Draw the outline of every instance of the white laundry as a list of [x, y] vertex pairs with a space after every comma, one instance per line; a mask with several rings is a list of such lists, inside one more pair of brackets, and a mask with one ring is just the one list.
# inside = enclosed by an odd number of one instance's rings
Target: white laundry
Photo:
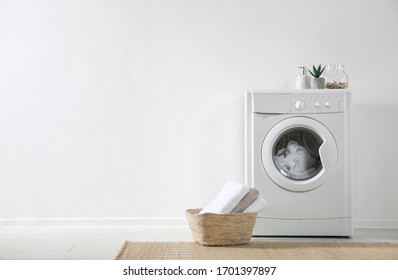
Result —
[[223, 214], [230, 213], [234, 209], [244, 196], [248, 193], [250, 189], [246, 186], [236, 182], [228, 181], [223, 188], [216, 198], [205, 207], [199, 214], [210, 213]]
[[286, 148], [280, 149], [275, 157], [274, 155], [274, 161], [280, 170], [285, 176], [290, 177], [297, 179], [302, 179], [308, 177], [311, 173], [315, 171], [314, 165], [317, 160], [308, 152], [306, 148], [300, 145], [295, 141], [291, 140], [288, 144]]
[[262, 211], [266, 208], [268, 204], [267, 201], [260, 197], [259, 197], [251, 203], [246, 209], [244, 209], [243, 213], [254, 213], [252, 212], [258, 213]]

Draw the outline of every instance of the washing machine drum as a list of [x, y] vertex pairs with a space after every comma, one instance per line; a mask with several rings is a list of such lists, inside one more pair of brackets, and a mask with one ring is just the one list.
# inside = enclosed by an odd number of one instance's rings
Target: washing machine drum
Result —
[[265, 137], [262, 146], [262, 162], [265, 170], [269, 177], [279, 186], [285, 189], [292, 191], [300, 192], [313, 190], [326, 182], [332, 173], [337, 163], [337, 144], [331, 132], [321, 123], [313, 119], [305, 117], [292, 117], [283, 120], [274, 125], [269, 131]]

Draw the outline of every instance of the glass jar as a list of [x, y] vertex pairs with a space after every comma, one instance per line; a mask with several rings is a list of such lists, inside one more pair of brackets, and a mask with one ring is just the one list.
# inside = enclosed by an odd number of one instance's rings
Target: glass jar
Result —
[[324, 76], [326, 80], [326, 88], [329, 89], [344, 89], [348, 87], [348, 77], [344, 69], [344, 65], [340, 64], [334, 64], [332, 65], [328, 65], [326, 66]]

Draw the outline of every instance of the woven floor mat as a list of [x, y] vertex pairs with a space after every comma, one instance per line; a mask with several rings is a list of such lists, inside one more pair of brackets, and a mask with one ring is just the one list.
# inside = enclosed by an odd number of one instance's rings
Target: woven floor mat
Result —
[[132, 242], [126, 241], [123, 245], [115, 259], [120, 260], [253, 260], [257, 259], [280, 260], [389, 260], [398, 260], [398, 243], [366, 243], [344, 242], [332, 242], [328, 243], [318, 242], [251, 242], [247, 245], [231, 246], [209, 247], [203, 246], [193, 242]]

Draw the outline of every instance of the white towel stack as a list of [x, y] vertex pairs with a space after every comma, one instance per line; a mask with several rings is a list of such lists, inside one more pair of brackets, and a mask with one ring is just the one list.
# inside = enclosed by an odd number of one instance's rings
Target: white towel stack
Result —
[[[247, 201], [249, 194], [250, 188], [246, 186], [236, 182], [228, 181], [223, 188], [216, 198], [207, 205], [199, 214], [209, 213], [224, 214], [230, 213], [232, 212], [237, 213], [231, 210], [235, 210], [239, 203], [243, 203], [247, 205]], [[267, 202], [263, 199], [257, 196], [253, 197], [253, 201], [243, 210], [244, 213], [255, 212], [260, 212], [264, 210], [267, 206]], [[258, 190], [256, 193], [258, 196]]]
[[246, 213], [257, 212], [257, 213], [262, 211], [267, 207], [268, 203], [263, 198], [259, 197], [251, 203], [247, 208], [243, 210], [243, 213]]

